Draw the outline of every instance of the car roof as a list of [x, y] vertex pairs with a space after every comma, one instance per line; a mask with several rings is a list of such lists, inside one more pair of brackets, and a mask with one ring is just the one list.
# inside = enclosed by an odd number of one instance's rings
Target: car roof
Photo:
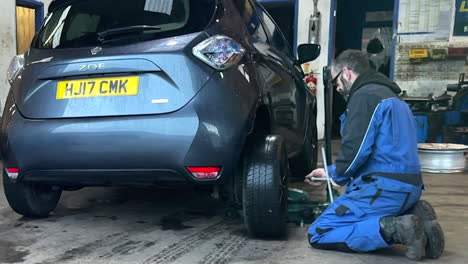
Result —
[[48, 14], [49, 13], [53, 10], [57, 8], [57, 7], [62, 5], [65, 4], [72, 3], [70, 2], [81, 1], [79, 0], [52, 0], [52, 1], [49, 6], [48, 10]]

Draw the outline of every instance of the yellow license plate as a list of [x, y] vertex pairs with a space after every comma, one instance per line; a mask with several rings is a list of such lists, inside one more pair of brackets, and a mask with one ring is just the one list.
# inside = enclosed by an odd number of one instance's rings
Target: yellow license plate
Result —
[[57, 88], [56, 99], [64, 99], [81, 98], [92, 97], [115, 96], [129, 96], [138, 94], [139, 84], [139, 77], [135, 76], [131, 76], [127, 77], [120, 77], [88, 79], [64, 81], [58, 81]]

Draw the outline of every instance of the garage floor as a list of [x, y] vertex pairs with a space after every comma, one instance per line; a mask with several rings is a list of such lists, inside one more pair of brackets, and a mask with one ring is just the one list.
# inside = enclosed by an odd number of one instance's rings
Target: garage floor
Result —
[[[20, 217], [9, 208], [2, 193], [0, 197], [0, 263], [197, 263], [380, 263], [415, 263], [404, 258], [404, 251], [399, 247], [383, 250], [370, 254], [348, 254], [315, 250], [310, 247], [306, 241], [306, 227], [300, 227], [294, 224], [289, 225], [289, 237], [283, 241], [264, 241], [249, 238], [246, 234], [240, 219], [231, 219], [224, 217], [224, 207], [206, 196], [182, 191], [175, 192], [146, 189], [112, 188], [89, 188], [74, 192], [68, 192], [64, 194], [56, 211], [50, 218], [39, 220], [31, 220]], [[468, 173], [448, 175], [424, 174], [426, 185], [425, 199], [429, 200], [435, 207], [446, 235], [446, 253], [439, 261], [424, 261], [430, 263], [468, 263], [468, 245]], [[309, 188], [299, 183], [299, 187]]]

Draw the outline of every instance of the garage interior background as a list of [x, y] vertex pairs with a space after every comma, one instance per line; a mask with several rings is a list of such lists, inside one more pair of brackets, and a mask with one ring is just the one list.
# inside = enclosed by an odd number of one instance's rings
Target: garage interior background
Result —
[[[445, 91], [447, 84], [457, 83], [459, 74], [463, 72], [468, 73], [467, 59], [468, 51], [468, 0], [384, 0], [380, 1], [366, 0], [318, 0], [318, 9], [321, 15], [321, 25], [319, 33], [319, 42], [322, 46], [322, 55], [310, 65], [316, 72], [318, 80], [318, 120], [319, 138], [323, 138], [324, 124], [323, 82], [321, 76], [323, 66], [328, 65], [336, 54], [347, 48], [365, 49], [370, 38], [379, 37], [385, 45], [385, 52], [391, 62], [390, 75], [410, 96], [426, 96], [430, 94], [439, 95]], [[30, 41], [27, 37], [32, 35], [42, 21], [51, 0], [2, 0], [0, 6], [3, 14], [0, 18], [0, 76], [0, 100], [2, 113], [9, 87], [5, 74], [12, 57], [25, 51]], [[314, 0], [259, 0], [265, 3], [283, 3], [294, 8], [295, 12], [285, 13], [289, 17], [274, 18], [280, 21], [288, 21], [292, 28], [292, 44], [307, 43], [310, 35], [309, 21], [314, 11]], [[411, 49], [422, 49], [427, 51], [427, 57], [419, 58], [416, 64], [414, 59], [410, 59]], [[443, 56], [433, 56], [435, 53]]]

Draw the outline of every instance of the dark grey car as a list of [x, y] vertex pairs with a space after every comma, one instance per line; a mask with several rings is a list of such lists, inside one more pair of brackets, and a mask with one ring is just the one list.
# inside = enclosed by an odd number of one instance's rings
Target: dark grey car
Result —
[[314, 45], [299, 46], [299, 60], [292, 57], [291, 50], [276, 24], [261, 6], [252, 0], [54, 0], [50, 6], [48, 15], [27, 53], [14, 59], [8, 71], [11, 87], [1, 124], [1, 150], [4, 166], [4, 190], [9, 203], [17, 213], [30, 217], [44, 217], [55, 209], [62, 191], [89, 186], [134, 185], [179, 186], [183, 184], [204, 186], [213, 189], [217, 196], [242, 208], [246, 225], [252, 235], [268, 237], [284, 235], [287, 209], [287, 176], [291, 173], [301, 178], [315, 167], [316, 159], [316, 99], [305, 86], [299, 64], [318, 57], [319, 47]]

